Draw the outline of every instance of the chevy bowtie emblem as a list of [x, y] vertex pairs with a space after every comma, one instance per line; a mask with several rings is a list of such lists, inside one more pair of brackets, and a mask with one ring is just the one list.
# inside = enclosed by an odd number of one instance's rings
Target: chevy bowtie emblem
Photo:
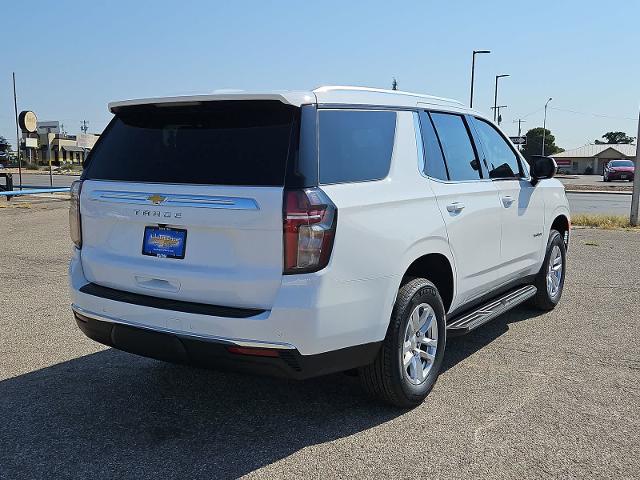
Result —
[[147, 199], [155, 205], [158, 205], [162, 203], [166, 200], [167, 197], [158, 194], [154, 194], [150, 196]]

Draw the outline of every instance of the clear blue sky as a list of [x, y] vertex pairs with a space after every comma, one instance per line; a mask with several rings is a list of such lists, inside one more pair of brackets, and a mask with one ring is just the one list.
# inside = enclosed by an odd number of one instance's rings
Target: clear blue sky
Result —
[[635, 137], [640, 96], [640, 2], [568, 1], [363, 1], [133, 1], [50, 1], [8, 2], [2, 8], [0, 91], [0, 134], [15, 142], [11, 72], [17, 74], [19, 109], [33, 109], [41, 120], [61, 120], [69, 133], [78, 133], [81, 119], [90, 121], [90, 131], [101, 131], [110, 118], [105, 106], [110, 100], [184, 93], [200, 93], [222, 88], [257, 89], [310, 89], [325, 84], [348, 84], [388, 88], [395, 75], [402, 90], [428, 93], [468, 101], [471, 54], [472, 49], [490, 49], [494, 53], [477, 57], [475, 107], [487, 113], [493, 104], [494, 75], [507, 72], [512, 77], [501, 80], [500, 103], [508, 105], [503, 116], [503, 128], [511, 135], [518, 131], [512, 120], [524, 116], [526, 129], [542, 125], [542, 108], [548, 96], [554, 98], [549, 112], [548, 125], [561, 147], [572, 148], [591, 142], [606, 131], [622, 130]]

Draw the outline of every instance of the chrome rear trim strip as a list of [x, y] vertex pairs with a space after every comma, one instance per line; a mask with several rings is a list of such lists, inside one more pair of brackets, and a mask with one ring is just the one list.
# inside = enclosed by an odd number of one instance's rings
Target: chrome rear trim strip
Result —
[[260, 210], [257, 202], [253, 199], [249, 198], [218, 196], [193, 195], [183, 194], [163, 194], [143, 192], [109, 191], [111, 190], [94, 190], [89, 195], [90, 200], [111, 203], [119, 203], [151, 206], [174, 207], [186, 207], [220, 209], [241, 210]]
[[290, 344], [284, 343], [259, 341], [257, 340], [222, 337], [212, 335], [200, 334], [189, 332], [179, 331], [167, 328], [146, 325], [131, 321], [97, 313], [80, 307], [76, 304], [72, 304], [72, 310], [79, 315], [90, 319], [104, 322], [124, 325], [156, 332], [171, 334], [175, 335], [179, 337], [184, 337], [238, 346], [287, 350], [294, 350], [296, 347]]

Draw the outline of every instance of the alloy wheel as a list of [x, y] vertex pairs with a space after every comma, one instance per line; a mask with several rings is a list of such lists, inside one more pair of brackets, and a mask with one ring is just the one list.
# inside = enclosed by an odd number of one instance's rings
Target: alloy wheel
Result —
[[547, 292], [551, 298], [555, 298], [559, 294], [561, 283], [563, 272], [563, 262], [561, 250], [558, 245], [554, 245], [551, 254], [549, 258], [547, 274]]
[[435, 361], [438, 342], [438, 325], [435, 312], [429, 304], [425, 303], [421, 303], [413, 309], [406, 327], [402, 352], [402, 362], [404, 374], [408, 381], [415, 385], [419, 385], [425, 381]]

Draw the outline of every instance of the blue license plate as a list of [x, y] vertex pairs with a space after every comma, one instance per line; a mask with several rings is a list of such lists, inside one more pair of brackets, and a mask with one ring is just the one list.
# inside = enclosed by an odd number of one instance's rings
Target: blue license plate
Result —
[[183, 229], [178, 229], [166, 227], [160, 227], [146, 226], [144, 232], [142, 254], [145, 255], [166, 258], [184, 259], [186, 243], [187, 231]]

